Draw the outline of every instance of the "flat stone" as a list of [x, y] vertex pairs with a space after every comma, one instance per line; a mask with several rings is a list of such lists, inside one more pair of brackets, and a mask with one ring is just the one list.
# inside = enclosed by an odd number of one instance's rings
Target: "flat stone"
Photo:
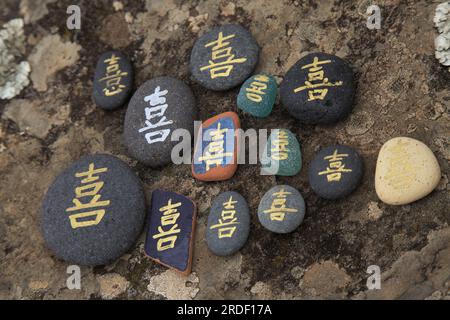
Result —
[[357, 150], [351, 147], [342, 145], [328, 146], [320, 150], [314, 157], [310, 164], [308, 173], [310, 186], [317, 195], [323, 198], [332, 200], [346, 197], [356, 189], [360, 185], [363, 174], [363, 161]]
[[352, 111], [355, 88], [353, 71], [345, 61], [333, 55], [322, 53], [311, 53], [296, 62], [286, 74], [280, 86], [280, 97], [283, 105], [291, 115], [304, 124], [327, 124], [336, 122], [344, 118]]
[[118, 51], [109, 51], [102, 54], [99, 58], [96, 66], [93, 84], [93, 97], [96, 104], [103, 109], [108, 110], [112, 110], [124, 105], [127, 101], [130, 95], [133, 85], [134, 74], [132, 65], [128, 58], [125, 55]]
[[196, 81], [207, 89], [218, 91], [227, 90], [237, 86], [246, 80], [254, 70], [258, 61], [260, 48], [255, 40], [248, 30], [239, 25], [233, 24], [228, 24], [213, 28], [198, 39], [195, 43], [191, 53], [190, 62], [190, 69], [193, 76]]
[[232, 177], [237, 169], [237, 134], [236, 130], [240, 128], [240, 122], [237, 114], [233, 112], [225, 112], [209, 119], [203, 122], [201, 129], [199, 130], [195, 144], [195, 148], [192, 166], [192, 174], [196, 179], [204, 181], [219, 181], [226, 180]]
[[44, 238], [49, 248], [61, 259], [75, 264], [92, 266], [109, 264], [124, 254], [133, 246], [141, 231], [145, 220], [145, 195], [140, 181], [131, 169], [121, 160], [111, 155], [101, 154], [95, 154], [82, 157], [59, 175], [49, 188], [44, 198], [41, 211], [41, 227]]
[[145, 246], [145, 252], [150, 258], [159, 263], [175, 270], [185, 275], [190, 274], [192, 265], [193, 241], [194, 241], [196, 217], [196, 206], [191, 200], [184, 196], [173, 192], [160, 190], [156, 190], [152, 192], [151, 211], [148, 219]]
[[267, 117], [272, 111], [277, 95], [277, 83], [273, 76], [262, 73], [253, 76], [246, 80], [240, 90], [237, 99], [237, 106], [245, 112], [257, 117]]
[[208, 218], [206, 236], [206, 241], [209, 248], [214, 254], [221, 256], [226, 256], [231, 255], [240, 250], [245, 244], [249, 235], [250, 225], [250, 216], [248, 206], [246, 200], [238, 193], [233, 191], [229, 191], [220, 194], [214, 201], [209, 214]]
[[287, 185], [279, 185], [272, 188], [263, 195], [258, 208], [258, 218], [262, 225], [267, 229], [275, 233], [289, 233], [293, 231], [300, 225], [304, 218], [306, 208], [304, 200], [302, 196], [297, 189]]
[[402, 205], [414, 202], [430, 194], [437, 186], [441, 178], [441, 172], [439, 164], [433, 152], [423, 142], [407, 137], [396, 137], [386, 142], [382, 147], [378, 156], [375, 175], [375, 187], [378, 197], [384, 202], [391, 205]]
[[270, 135], [262, 157], [262, 168], [266, 174], [285, 176], [292, 176], [297, 174], [300, 172], [302, 165], [302, 157], [299, 142], [293, 133], [287, 129], [277, 129], [272, 131]]
[[124, 142], [130, 155], [143, 164], [153, 167], [157, 167], [165, 165], [172, 162], [171, 155], [172, 148], [180, 142], [171, 140], [171, 135], [174, 130], [179, 129], [186, 129], [193, 137], [194, 125], [194, 121], [197, 116], [197, 111], [193, 94], [190, 88], [180, 80], [169, 77], [158, 77], [145, 82], [134, 94], [129, 103], [124, 122]]

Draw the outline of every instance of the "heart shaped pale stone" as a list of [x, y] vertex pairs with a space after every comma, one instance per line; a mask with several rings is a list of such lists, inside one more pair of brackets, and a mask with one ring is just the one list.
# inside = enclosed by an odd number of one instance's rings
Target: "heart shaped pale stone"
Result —
[[440, 181], [441, 173], [438, 161], [431, 150], [423, 143], [417, 140], [406, 137], [396, 137], [386, 142], [382, 147], [379, 153], [376, 167], [375, 178], [375, 187], [377, 195], [383, 202], [393, 205], [402, 205], [410, 203], [423, 198], [434, 190]]

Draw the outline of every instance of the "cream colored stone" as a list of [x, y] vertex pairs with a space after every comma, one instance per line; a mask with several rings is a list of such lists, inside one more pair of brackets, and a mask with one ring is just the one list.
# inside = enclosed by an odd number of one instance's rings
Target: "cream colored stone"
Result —
[[383, 202], [393, 205], [401, 205], [411, 203], [424, 197], [433, 191], [439, 183], [441, 177], [441, 173], [438, 161], [431, 150], [423, 143], [415, 139], [404, 137], [396, 137], [386, 142], [382, 147], [379, 153], [376, 167], [375, 178], [375, 187], [377, 195]]

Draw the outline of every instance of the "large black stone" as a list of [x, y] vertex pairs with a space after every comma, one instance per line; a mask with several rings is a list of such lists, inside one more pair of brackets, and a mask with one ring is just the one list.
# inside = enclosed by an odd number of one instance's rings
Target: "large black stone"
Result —
[[102, 54], [99, 58], [96, 66], [93, 84], [93, 97], [96, 104], [103, 109], [110, 110], [120, 107], [126, 103], [130, 95], [133, 85], [133, 76], [134, 78], [133, 66], [127, 57], [119, 51], [109, 51]]
[[206, 33], [197, 40], [192, 50], [190, 60], [190, 70], [195, 80], [200, 84], [210, 90], [221, 91], [230, 89], [237, 86], [243, 82], [251, 75], [257, 64], [259, 56], [259, 46], [249, 31], [239, 25], [232, 24], [228, 24], [214, 28]]
[[146, 165], [154, 167], [162, 166], [171, 162], [171, 152], [173, 147], [180, 142], [171, 140], [171, 135], [174, 130], [179, 129], [186, 129], [193, 137], [194, 121], [197, 116], [197, 111], [193, 94], [190, 88], [180, 80], [169, 77], [158, 77], [147, 81], [137, 89], [129, 103], [124, 122], [124, 141], [130, 155]]
[[[127, 164], [114, 156], [102, 154], [86, 156], [75, 162], [58, 176], [48, 190], [43, 201], [41, 212], [41, 227], [45, 241], [50, 249], [60, 258], [69, 262], [82, 265], [104, 265], [112, 262], [128, 251], [135, 242], [143, 227], [145, 215], [145, 195], [140, 181]], [[93, 169], [92, 174], [88, 175], [89, 169]]]
[[320, 150], [311, 161], [308, 173], [310, 186], [316, 194], [325, 199], [335, 199], [342, 198], [350, 194], [358, 187], [361, 182], [363, 171], [363, 162], [361, 157], [357, 151], [349, 146], [336, 145], [326, 147]]
[[[345, 61], [333, 55], [322, 53], [311, 53], [301, 59], [291, 67], [285, 76], [280, 86], [280, 95], [282, 104], [292, 116], [298, 119], [301, 123], [308, 124], [327, 124], [336, 122], [345, 117], [350, 113], [353, 107], [353, 101], [355, 92], [355, 88], [353, 71]], [[323, 85], [326, 81], [330, 86]]]

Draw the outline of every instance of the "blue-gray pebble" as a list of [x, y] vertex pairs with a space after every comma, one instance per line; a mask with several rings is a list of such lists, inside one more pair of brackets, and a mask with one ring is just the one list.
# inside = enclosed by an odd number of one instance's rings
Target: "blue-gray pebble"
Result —
[[351, 193], [360, 185], [363, 174], [363, 161], [357, 150], [351, 147], [342, 145], [333, 145], [321, 149], [314, 157], [310, 164], [308, 172], [310, 186], [316, 194], [323, 198], [332, 200], [342, 198], [347, 196]]
[[103, 109], [108, 110], [115, 109], [125, 104], [128, 100], [133, 87], [133, 80], [134, 76], [133, 67], [129, 59], [122, 53], [118, 51], [109, 51], [102, 54], [99, 58], [96, 66], [93, 84], [93, 97], [96, 104]]
[[272, 188], [263, 195], [258, 208], [258, 217], [261, 224], [267, 229], [275, 233], [285, 234], [294, 231], [303, 221], [306, 209], [304, 199], [298, 190], [288, 185], [279, 185]]
[[172, 148], [180, 142], [178, 141], [171, 141], [171, 135], [175, 129], [184, 129], [188, 131], [192, 138], [194, 127], [194, 121], [197, 117], [197, 110], [194, 96], [190, 88], [184, 83], [177, 79], [169, 77], [158, 77], [147, 81], [139, 87], [131, 99], [125, 116], [123, 137], [125, 145], [130, 155], [143, 164], [153, 167], [159, 167], [168, 164], [172, 162], [171, 156]]
[[134, 244], [140, 234], [144, 223], [145, 213], [145, 196], [141, 182], [127, 164], [112, 155], [97, 154], [85, 156], [74, 163], [67, 169], [60, 174], [49, 188], [44, 198], [41, 210], [41, 229], [45, 240], [49, 248], [61, 259], [75, 264], [92, 266], [109, 264], [128, 251]]
[[238, 193], [233, 191], [229, 191], [220, 194], [214, 201], [209, 214], [208, 219], [206, 235], [207, 244], [210, 250], [215, 254], [221, 256], [226, 256], [231, 255], [240, 250], [245, 244], [249, 235], [250, 223], [250, 216], [247, 203], [243, 196]]
[[246, 80], [251, 74], [257, 65], [260, 49], [256, 41], [248, 30], [239, 25], [233, 24], [229, 24], [216, 27], [201, 36], [195, 43], [192, 50], [190, 60], [190, 70], [195, 80], [205, 88], [216, 91], [221, 91], [230, 89], [237, 86]]

